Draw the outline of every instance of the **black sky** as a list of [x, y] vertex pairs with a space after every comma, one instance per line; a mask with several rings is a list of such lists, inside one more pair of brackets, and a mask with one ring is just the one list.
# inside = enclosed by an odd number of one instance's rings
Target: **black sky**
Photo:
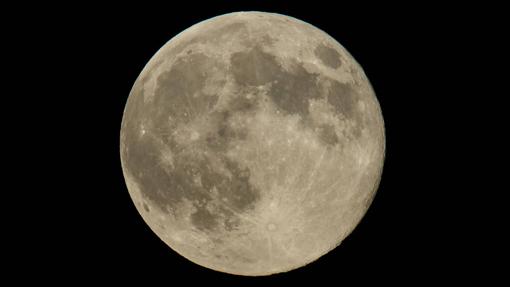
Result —
[[[179, 281], [244, 286], [248, 284], [315, 284], [325, 281], [340, 285], [346, 282], [433, 282], [445, 277], [453, 279], [467, 271], [474, 254], [455, 235], [468, 224], [459, 209], [466, 208], [459, 193], [458, 181], [465, 176], [454, 171], [459, 162], [467, 164], [465, 149], [455, 138], [465, 132], [469, 113], [463, 103], [472, 98], [458, 89], [458, 84], [472, 81], [456, 72], [475, 60], [471, 52], [464, 49], [464, 43], [481, 42], [479, 19], [485, 14], [474, 7], [419, 6], [374, 6], [368, 3], [349, 5], [313, 2], [298, 4], [293, 1], [207, 1], [207, 5], [191, 1], [187, 4], [158, 6], [126, 3], [117, 7], [85, 6], [33, 7], [30, 12], [9, 22], [11, 26], [20, 26], [19, 30], [10, 29], [27, 61], [32, 63], [35, 69], [18, 71], [23, 77], [33, 79], [22, 84], [33, 99], [28, 106], [22, 97], [19, 104], [37, 118], [28, 122], [29, 136], [38, 144], [24, 149], [37, 152], [37, 164], [18, 168], [37, 175], [19, 182], [34, 194], [27, 204], [38, 212], [23, 222], [38, 221], [29, 228], [35, 239], [23, 241], [19, 250], [26, 259], [12, 265], [37, 269], [46, 278], [62, 278], [61, 274], [85, 280], [136, 278], [168, 284]], [[119, 135], [123, 109], [132, 85], [146, 63], [159, 48], [179, 32], [205, 19], [230, 12], [252, 10], [286, 14], [307, 22], [323, 30], [342, 44], [362, 66], [376, 93], [382, 109], [386, 127], [386, 159], [379, 191], [364, 219], [342, 245], [308, 266], [287, 273], [261, 278], [241, 277], [214, 272], [190, 262], [167, 247], [144, 223], [132, 203], [123, 180], [119, 154]], [[16, 223], [19, 234], [27, 231]]]

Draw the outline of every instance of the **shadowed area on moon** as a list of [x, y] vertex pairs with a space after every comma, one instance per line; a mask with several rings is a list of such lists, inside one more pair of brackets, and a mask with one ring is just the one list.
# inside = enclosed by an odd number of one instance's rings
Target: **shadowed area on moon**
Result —
[[[193, 228], [218, 240], [215, 234], [238, 231], [243, 216], [252, 211], [264, 200], [268, 192], [255, 182], [252, 170], [230, 153], [249, 144], [254, 137], [251, 122], [262, 113], [270, 115], [276, 119], [283, 117], [298, 118], [298, 129], [305, 135], [312, 134], [323, 148], [342, 150], [346, 140], [356, 141], [361, 138], [363, 130], [373, 130], [370, 119], [359, 111], [361, 96], [353, 84], [340, 82], [319, 72], [308, 69], [295, 57], [287, 57], [283, 66], [280, 58], [266, 50], [279, 40], [272, 35], [242, 38], [238, 41], [243, 48], [220, 57], [201, 51], [200, 45], [219, 47], [237, 33], [243, 33], [247, 28], [246, 23], [234, 22], [216, 29], [212, 26], [192, 35], [176, 45], [170, 45], [162, 54], [169, 58], [179, 54], [172, 63], [157, 73], [153, 72], [164, 64], [157, 62], [136, 81], [125, 109], [121, 134], [121, 153], [124, 171], [136, 184], [145, 201], [141, 206], [145, 212], [150, 213], [154, 207], [176, 218], [182, 215], [175, 213], [186, 204], [190, 204], [189, 222]], [[323, 43], [318, 43], [311, 53], [328, 69], [342, 68], [345, 64], [338, 51]], [[149, 81], [148, 75], [155, 79], [154, 90], [147, 96], [144, 87]], [[256, 259], [233, 252], [237, 259], [251, 264]], [[313, 104], [329, 111], [328, 118], [324, 113], [311, 111]], [[226, 255], [215, 254], [216, 259], [226, 261], [230, 257]], [[278, 227], [271, 223], [269, 230], [273, 231]], [[277, 181], [283, 185], [285, 178]]]

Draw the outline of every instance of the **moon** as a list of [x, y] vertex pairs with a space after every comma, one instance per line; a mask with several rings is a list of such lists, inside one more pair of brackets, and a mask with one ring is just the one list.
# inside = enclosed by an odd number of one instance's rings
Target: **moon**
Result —
[[215, 17], [199, 23], [180, 33], [164, 45], [150, 60], [134, 83], [124, 110], [120, 136], [120, 148], [122, 168], [129, 194], [143, 219], [159, 238], [180, 255], [199, 265], [222, 272], [250, 276], [267, 275], [296, 269], [316, 260], [336, 247], [350, 234], [365, 214], [374, 197], [381, 177], [385, 151], [384, 123], [379, 103], [363, 69], [340, 44], [320, 29], [294, 18], [278, 14], [258, 12], [236, 12]]

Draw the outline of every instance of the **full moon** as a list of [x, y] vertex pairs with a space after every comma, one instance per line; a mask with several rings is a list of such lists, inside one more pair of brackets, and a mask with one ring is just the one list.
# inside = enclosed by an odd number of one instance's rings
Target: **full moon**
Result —
[[257, 276], [289, 271], [313, 262], [340, 244], [353, 230], [366, 212], [376, 192], [381, 176], [385, 151], [384, 121], [376, 96], [362, 68], [340, 44], [320, 29], [294, 18], [278, 14], [258, 12], [236, 12], [212, 18], [190, 27], [167, 42], [149, 61], [133, 85], [124, 110], [120, 136], [121, 163], [128, 191], [138, 211], [155, 234], [172, 249], [192, 262], [214, 270], [238, 275]]

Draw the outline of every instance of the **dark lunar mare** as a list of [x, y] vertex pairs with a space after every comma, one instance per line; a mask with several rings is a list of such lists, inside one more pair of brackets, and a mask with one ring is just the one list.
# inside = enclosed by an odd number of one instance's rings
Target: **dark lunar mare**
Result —
[[342, 62], [341, 61], [340, 54], [334, 49], [323, 44], [320, 44], [315, 48], [314, 53], [321, 61], [324, 65], [329, 67], [335, 69], [341, 66]]
[[[330, 79], [321, 81], [329, 81], [330, 85], [326, 95], [322, 94], [320, 75], [308, 72], [301, 63], [296, 61], [291, 64], [291, 71], [285, 71], [274, 56], [263, 51], [261, 47], [255, 46], [245, 51], [233, 53], [231, 57], [231, 71], [238, 85], [245, 86], [257, 86], [272, 83], [268, 95], [277, 108], [290, 115], [298, 115], [301, 119], [301, 123], [306, 127], [319, 131], [319, 138], [325, 145], [330, 146], [336, 145], [339, 141], [333, 126], [314, 123], [309, 116], [309, 108], [310, 100], [325, 98], [334, 109], [343, 115], [345, 119], [352, 120], [356, 125], [353, 131], [355, 137], [360, 137], [363, 121], [356, 106], [359, 96], [350, 84], [346, 84]], [[340, 56], [336, 50], [320, 44], [315, 51], [320, 59], [336, 67], [340, 66]]]
[[[214, 60], [202, 54], [192, 54], [187, 58], [177, 60], [170, 70], [161, 74], [158, 79], [158, 86], [152, 102], [145, 104], [143, 100], [143, 82], [136, 82], [127, 105], [123, 125], [123, 138], [122, 150], [125, 166], [139, 186], [144, 196], [160, 209], [172, 212], [187, 198], [197, 209], [191, 216], [191, 221], [198, 229], [209, 230], [217, 228], [221, 221], [228, 230], [234, 229], [238, 223], [235, 213], [241, 213], [251, 208], [260, 197], [260, 191], [249, 182], [250, 171], [241, 167], [234, 161], [227, 158], [224, 153], [229, 143], [235, 139], [242, 139], [246, 137], [246, 131], [234, 128], [229, 121], [235, 113], [248, 113], [256, 108], [256, 102], [242, 96], [231, 99], [228, 109], [220, 110], [213, 109], [219, 96], [205, 95], [201, 93], [210, 66], [215, 64]], [[204, 140], [204, 144], [191, 147], [178, 144], [170, 135], [172, 130], [179, 124], [186, 124], [202, 116], [207, 116], [212, 122], [214, 127], [210, 135]], [[162, 152], [169, 147], [173, 155], [173, 168], [169, 163], [162, 160]], [[211, 156], [223, 163], [227, 172], [220, 172], [210, 161]], [[142, 123], [147, 132], [141, 135]], [[212, 190], [216, 190], [218, 194], [215, 199]], [[222, 203], [218, 205], [218, 198]]]

